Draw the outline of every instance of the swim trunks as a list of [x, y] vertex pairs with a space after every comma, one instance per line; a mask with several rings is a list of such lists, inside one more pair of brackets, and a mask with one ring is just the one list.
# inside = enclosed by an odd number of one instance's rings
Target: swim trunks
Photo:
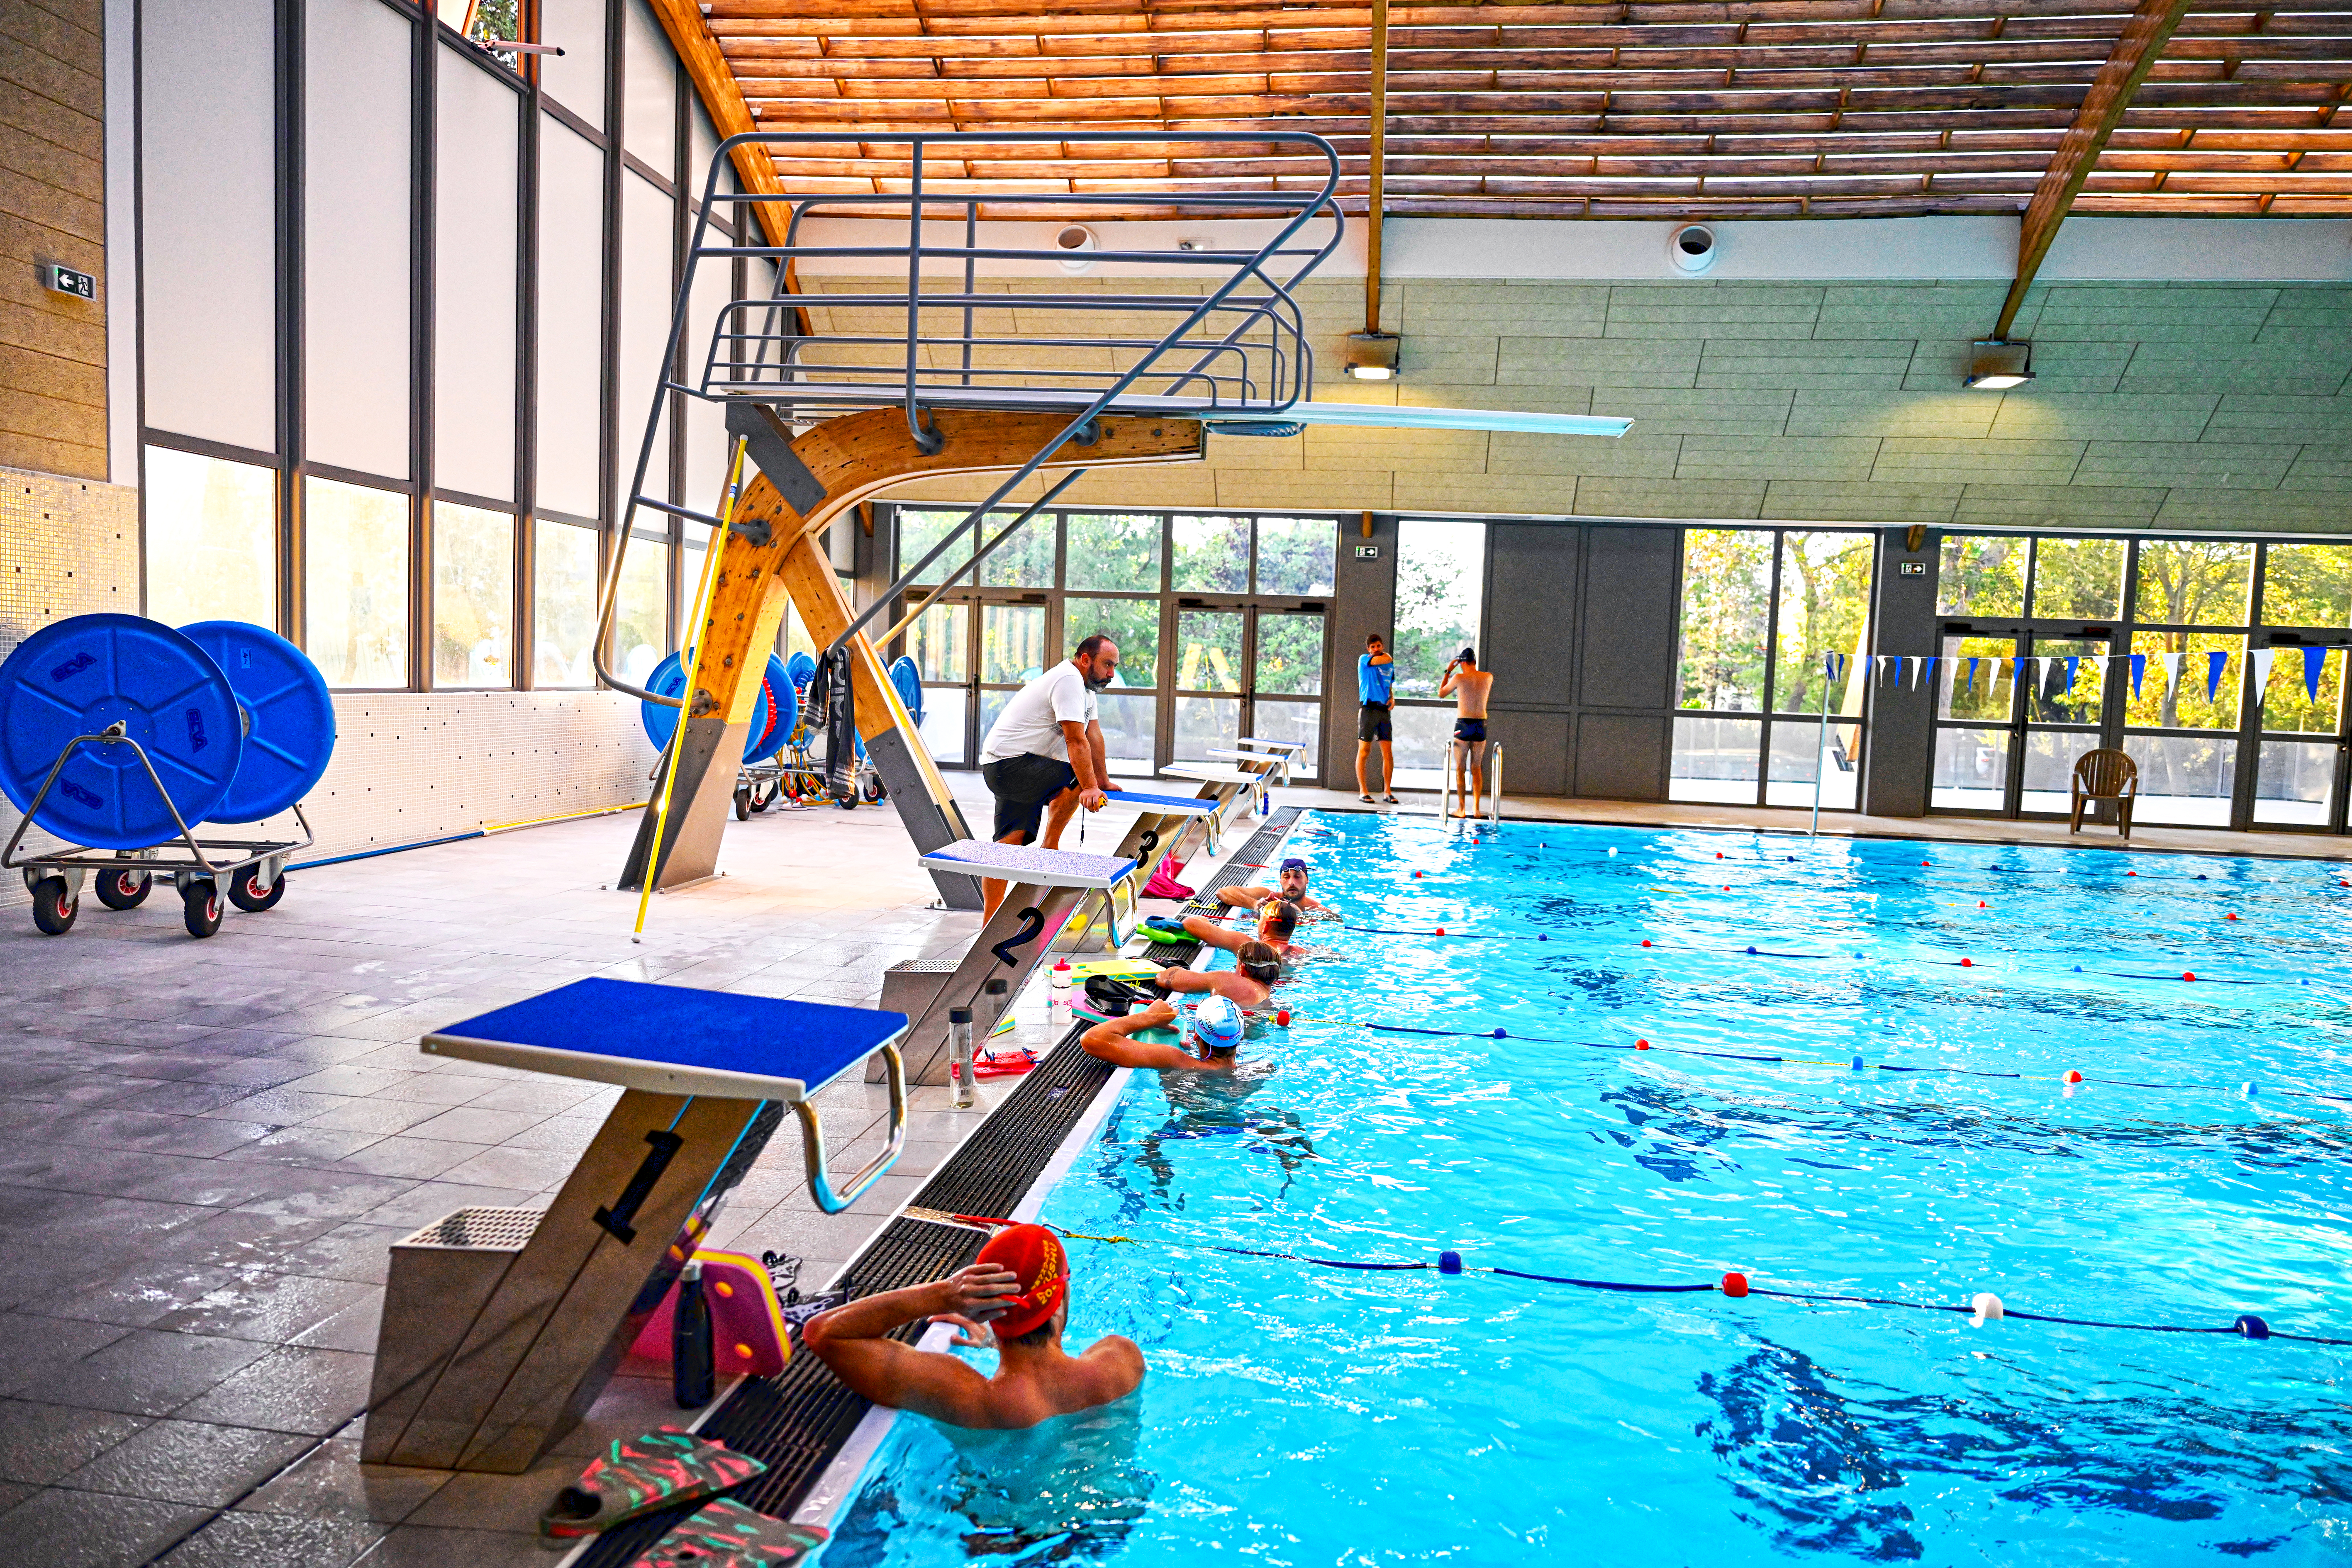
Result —
[[1388, 705], [1373, 704], [1364, 704], [1360, 710], [1360, 740], [1366, 742], [1379, 741], [1387, 742], [1392, 741], [1391, 708]]
[[1022, 831], [1024, 843], [1035, 842], [1045, 808], [1051, 800], [1076, 783], [1076, 775], [1067, 761], [1034, 754], [1024, 754], [982, 764], [981, 773], [995, 800], [993, 838], [1003, 842], [1012, 831]]
[[1469, 743], [1481, 743], [1486, 739], [1485, 718], [1457, 718], [1454, 729], [1454, 739], [1459, 742]]

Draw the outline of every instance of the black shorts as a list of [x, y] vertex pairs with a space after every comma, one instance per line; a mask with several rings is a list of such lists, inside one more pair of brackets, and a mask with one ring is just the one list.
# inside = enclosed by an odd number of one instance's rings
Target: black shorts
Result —
[[1387, 705], [1365, 704], [1360, 706], [1359, 738], [1364, 742], [1392, 742], [1391, 707]]
[[1013, 831], [1021, 831], [1024, 844], [1035, 842], [1046, 803], [1078, 782], [1074, 769], [1068, 762], [1026, 752], [1020, 756], [983, 764], [980, 772], [995, 799], [993, 839], [1003, 842]]
[[1486, 738], [1485, 718], [1457, 718], [1453, 737], [1458, 742], [1474, 744], [1484, 742]]

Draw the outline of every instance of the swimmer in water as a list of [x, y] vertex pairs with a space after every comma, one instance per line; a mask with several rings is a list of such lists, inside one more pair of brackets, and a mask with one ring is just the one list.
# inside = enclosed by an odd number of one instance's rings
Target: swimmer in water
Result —
[[1256, 908], [1269, 899], [1279, 898], [1297, 905], [1305, 917], [1333, 917], [1330, 907], [1308, 894], [1308, 870], [1305, 860], [1294, 857], [1281, 861], [1278, 870], [1278, 886], [1272, 888], [1257, 885], [1231, 887], [1218, 890], [1215, 895], [1221, 904], [1229, 908]]
[[1188, 914], [1181, 922], [1184, 933], [1207, 946], [1236, 953], [1254, 940], [1271, 947], [1278, 956], [1287, 946], [1300, 919], [1300, 906], [1279, 895], [1265, 897], [1255, 905], [1259, 919], [1255, 935], [1228, 929], [1209, 916]]
[[1244, 943], [1236, 951], [1236, 967], [1231, 970], [1203, 971], [1179, 966], [1164, 967], [1155, 980], [1146, 981], [1146, 988], [1163, 998], [1175, 994], [1212, 994], [1227, 998], [1245, 1009], [1263, 1008], [1271, 998], [1271, 988], [1281, 974], [1279, 955], [1266, 943], [1252, 940]]
[[[1120, 1399], [1139, 1386], [1146, 1368], [1140, 1351], [1129, 1338], [1108, 1334], [1073, 1357], [1061, 1345], [1069, 1303], [1070, 1266], [1058, 1238], [1040, 1225], [1013, 1225], [992, 1237], [972, 1265], [944, 1280], [861, 1298], [812, 1318], [803, 1328], [803, 1343], [851, 1389], [872, 1402], [965, 1427], [1019, 1428]], [[953, 1354], [919, 1350], [888, 1337], [894, 1329], [926, 1318], [960, 1326], [959, 1344], [999, 1349], [1001, 1364], [991, 1378]]]
[[[1157, 1001], [1142, 1010], [1095, 1024], [1079, 1040], [1085, 1052], [1118, 1066], [1173, 1071], [1234, 1073], [1245, 1026], [1243, 1009], [1224, 996], [1204, 998], [1181, 1027], [1176, 1008], [1167, 1000]], [[1146, 1028], [1181, 1029], [1183, 1045], [1135, 1040], [1131, 1036]]]

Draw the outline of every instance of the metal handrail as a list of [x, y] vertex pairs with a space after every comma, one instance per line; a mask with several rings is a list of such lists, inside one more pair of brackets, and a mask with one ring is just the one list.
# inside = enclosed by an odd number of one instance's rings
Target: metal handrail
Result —
[[904, 1061], [896, 1042], [879, 1048], [884, 1055], [890, 1105], [889, 1130], [885, 1148], [851, 1177], [845, 1190], [835, 1192], [826, 1170], [826, 1144], [820, 1113], [808, 1097], [792, 1103], [802, 1126], [804, 1160], [810, 1193], [823, 1213], [836, 1214], [847, 1208], [895, 1165], [904, 1149], [908, 1122], [908, 1100]]
[[[1066, 425], [940, 540], [926, 565], [1105, 413], [1137, 412], [1181, 418], [1206, 413], [1279, 413], [1302, 399], [1313, 379], [1304, 310], [1289, 290], [1337, 249], [1345, 226], [1336, 204], [1338, 153], [1322, 137], [1297, 131], [1052, 131], [919, 133], [907, 138], [913, 174], [904, 193], [758, 193], [719, 189], [736, 147], [837, 142], [831, 132], [752, 131], [728, 138], [712, 153], [642, 445], [601, 588], [591, 663], [603, 685], [646, 700], [682, 708], [688, 695], [663, 696], [620, 677], [609, 667], [608, 646], [637, 507], [708, 522], [709, 518], [643, 493], [670, 396], [771, 403], [788, 423], [805, 423], [862, 409], [901, 404], [917, 445], [932, 451], [940, 439], [926, 409], [1013, 409], [1069, 414]], [[1031, 142], [1063, 146], [1283, 142], [1322, 162], [1320, 180], [1305, 190], [1188, 194], [1172, 203], [1165, 191], [1025, 193], [1008, 204], [927, 180], [926, 159], [955, 157], [960, 147]], [[1205, 295], [1066, 291], [988, 295], [978, 290], [981, 261], [1065, 262], [1070, 254], [1052, 246], [978, 243], [982, 204], [1043, 212], [1132, 209], [1162, 218], [1171, 204], [1210, 214], [1276, 220], [1276, 232], [1254, 248], [1086, 251], [1088, 263], [1200, 268], [1222, 277]], [[761, 298], [731, 298], [719, 309], [698, 377], [675, 380], [700, 265], [758, 258], [778, 263], [776, 291]], [[995, 337], [976, 330], [977, 311], [1017, 306], [1024, 310], [1117, 311], [1172, 318], [1161, 334]], [[892, 261], [906, 258], [905, 291], [816, 296], [787, 292], [791, 264], [822, 259]], [[786, 299], [904, 310], [905, 332], [801, 333], [792, 323], [807, 309]], [[906, 221], [903, 245], [817, 244], [803, 238], [810, 216], [870, 217], [876, 210]], [[742, 219], [775, 202], [792, 211], [784, 245], [711, 244], [712, 215], [724, 205]], [[1115, 368], [1086, 371], [977, 362], [1024, 349], [1101, 350]], [[925, 293], [924, 260], [962, 265], [961, 292]], [[843, 645], [904, 591], [909, 576], [880, 594], [825, 651]], [[961, 217], [963, 244], [931, 244], [922, 231], [934, 214]], [[941, 309], [960, 314], [961, 332], [925, 332], [925, 315]], [[1307, 225], [1322, 217], [1331, 224], [1328, 240], [1301, 241]]]

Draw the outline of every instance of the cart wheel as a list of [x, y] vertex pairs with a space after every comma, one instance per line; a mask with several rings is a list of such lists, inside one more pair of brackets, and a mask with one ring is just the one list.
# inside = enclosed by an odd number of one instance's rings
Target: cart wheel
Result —
[[152, 889], [152, 879], [148, 873], [131, 871], [106, 871], [100, 873], [96, 880], [96, 892], [100, 901], [109, 908], [119, 910], [131, 909], [143, 903]]
[[773, 805], [781, 790], [781, 786], [773, 781], [762, 786], [755, 786], [750, 793], [750, 810], [755, 814], [763, 813]]
[[215, 885], [212, 881], [195, 881], [183, 892], [184, 925], [190, 936], [200, 938], [210, 937], [218, 930], [222, 915], [221, 899]]
[[862, 789], [865, 800], [870, 803], [877, 803], [884, 799], [884, 788], [877, 775], [867, 778], [862, 781]]
[[35, 925], [41, 933], [50, 936], [63, 935], [72, 927], [78, 912], [78, 900], [69, 897], [66, 882], [62, 877], [47, 877], [38, 882], [32, 890]]
[[740, 789], [733, 793], [733, 806], [735, 818], [739, 821], [747, 821], [751, 813], [751, 798], [748, 790]]
[[288, 878], [281, 873], [265, 892], [259, 886], [260, 868], [247, 867], [233, 874], [228, 890], [229, 899], [240, 909], [250, 912], [261, 912], [274, 907], [283, 896]]

